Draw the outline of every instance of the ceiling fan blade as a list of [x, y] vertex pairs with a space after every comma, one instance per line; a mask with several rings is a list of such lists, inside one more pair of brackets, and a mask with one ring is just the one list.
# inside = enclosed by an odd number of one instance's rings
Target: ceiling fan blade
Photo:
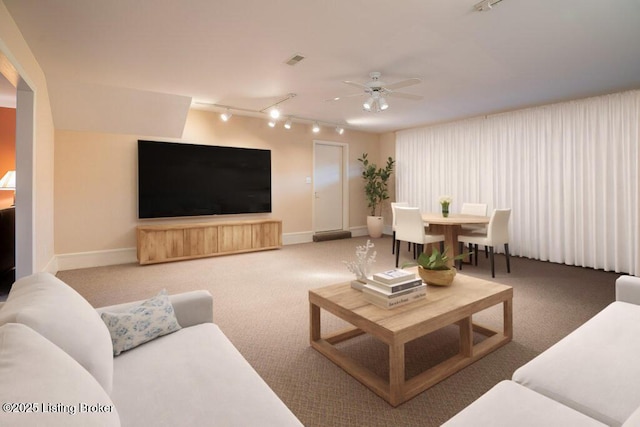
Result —
[[353, 86], [363, 89], [368, 90], [369, 88], [370, 87], [366, 85], [358, 82], [352, 81], [343, 81], [343, 83]]
[[391, 96], [393, 97], [409, 99], [414, 100], [422, 100], [423, 96], [399, 92], [389, 92], [388, 91], [387, 96]]
[[421, 83], [422, 81], [421, 79], [417, 78], [412, 78], [410, 79], [409, 79], [390, 84], [385, 85], [384, 87], [391, 90], [405, 87]]
[[340, 96], [324, 100], [329, 102], [333, 101], [337, 101], [346, 98], [363, 96], [366, 93], [362, 92], [360, 93], [356, 93]]

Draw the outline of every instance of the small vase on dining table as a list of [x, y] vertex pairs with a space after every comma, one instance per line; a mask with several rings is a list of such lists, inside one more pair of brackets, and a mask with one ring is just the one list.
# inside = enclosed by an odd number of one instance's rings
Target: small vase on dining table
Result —
[[449, 216], [449, 204], [442, 203], [444, 204], [441, 205], [442, 209], [442, 216], [446, 218], [447, 217]]

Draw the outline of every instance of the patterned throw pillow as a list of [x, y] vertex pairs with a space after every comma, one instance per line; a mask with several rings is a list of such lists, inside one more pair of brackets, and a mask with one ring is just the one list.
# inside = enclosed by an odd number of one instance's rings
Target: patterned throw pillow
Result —
[[126, 311], [117, 313], [111, 312], [104, 312], [100, 315], [108, 328], [112, 339], [114, 356], [161, 336], [177, 331], [182, 328], [177, 321], [173, 308], [165, 290], [162, 290], [158, 295]]

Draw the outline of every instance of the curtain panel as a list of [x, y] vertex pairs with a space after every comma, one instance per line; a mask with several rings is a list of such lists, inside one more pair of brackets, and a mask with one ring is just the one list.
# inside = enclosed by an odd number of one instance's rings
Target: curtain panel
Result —
[[489, 212], [498, 208], [511, 208], [510, 233], [510, 251], [513, 255], [554, 262], [637, 275], [640, 271], [640, 188], [638, 171], [640, 160], [640, 90], [562, 103], [428, 127], [399, 131], [396, 135], [396, 199], [428, 211], [440, 211], [438, 199], [445, 195], [453, 197], [450, 212], [458, 212], [463, 202], [487, 203]]

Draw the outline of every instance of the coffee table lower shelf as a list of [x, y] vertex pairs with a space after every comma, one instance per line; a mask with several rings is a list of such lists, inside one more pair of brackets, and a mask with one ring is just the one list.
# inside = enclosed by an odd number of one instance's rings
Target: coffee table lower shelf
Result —
[[[469, 305], [465, 302], [453, 307], [451, 311], [435, 316], [426, 315], [424, 319], [416, 314], [415, 310], [427, 311], [431, 308], [438, 312], [437, 307], [430, 307], [428, 302], [418, 302], [410, 304], [401, 312], [395, 312], [401, 309], [386, 310], [372, 306], [357, 305], [358, 309], [350, 310], [333, 298], [315, 293], [327, 288], [309, 291], [310, 311], [310, 342], [311, 346], [394, 407], [403, 403], [512, 340], [512, 287], [498, 285], [504, 288]], [[409, 379], [405, 379], [405, 343], [451, 324], [458, 324], [460, 333], [459, 352], [450, 358]], [[389, 379], [382, 378], [336, 348], [335, 344], [357, 337], [365, 333], [369, 334], [389, 345]], [[471, 314], [500, 303], [503, 304], [503, 331], [496, 331], [473, 323]], [[321, 308], [357, 326], [321, 336]], [[394, 325], [402, 324], [402, 316], [408, 317], [403, 327], [391, 331], [384, 327], [384, 319], [380, 319], [380, 310], [386, 311], [393, 320]], [[347, 294], [346, 305], [350, 305], [358, 295], [348, 294], [353, 290], [336, 288], [334, 284], [331, 294], [338, 290]], [[488, 337], [474, 345], [473, 340], [474, 331]], [[375, 322], [367, 318], [367, 313], [378, 312], [370, 319], [379, 319]]]

